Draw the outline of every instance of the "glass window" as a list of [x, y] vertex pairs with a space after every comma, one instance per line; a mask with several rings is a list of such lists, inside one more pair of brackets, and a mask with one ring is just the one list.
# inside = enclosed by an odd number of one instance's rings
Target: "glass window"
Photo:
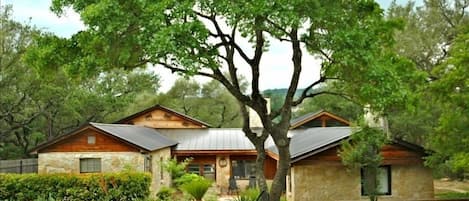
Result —
[[256, 169], [255, 168], [255, 161], [253, 160], [233, 160], [232, 163], [232, 174], [235, 178], [236, 179], [247, 179], [252, 176], [255, 176]]
[[[383, 166], [378, 169], [376, 180], [377, 181], [370, 180], [370, 182], [375, 183], [377, 187], [377, 191], [379, 195], [391, 195], [391, 167], [389, 166]], [[362, 195], [365, 196], [369, 194], [366, 190], [364, 184], [365, 186], [365, 180], [372, 175], [367, 174], [369, 173], [364, 169], [362, 169], [361, 172], [361, 187]]]
[[80, 173], [90, 173], [101, 172], [101, 159], [99, 158], [81, 158], [80, 161]]
[[95, 144], [96, 142], [96, 137], [93, 135], [91, 135], [87, 137], [87, 140], [88, 144]]
[[203, 172], [203, 176], [208, 179], [213, 180], [215, 180], [215, 165], [213, 164], [204, 164], [203, 169], [204, 167]]
[[151, 162], [152, 158], [151, 155], [147, 154], [145, 154], [144, 157], [145, 158], [144, 163], [144, 171], [147, 172], [151, 172], [152, 170], [152, 166]]
[[187, 166], [187, 170], [190, 174], [191, 173], [195, 174], [200, 175], [200, 165], [198, 164], [190, 164]]

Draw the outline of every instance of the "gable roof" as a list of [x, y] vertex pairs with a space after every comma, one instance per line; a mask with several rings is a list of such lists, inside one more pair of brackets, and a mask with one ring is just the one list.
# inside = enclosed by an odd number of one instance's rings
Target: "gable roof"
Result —
[[[333, 146], [337, 145], [344, 139], [348, 137], [352, 134], [352, 128], [348, 127], [316, 127], [312, 128], [297, 130], [293, 135], [290, 142], [290, 152], [292, 163], [302, 159], [321, 152]], [[267, 149], [278, 155], [278, 150], [275, 146], [271, 146]]]
[[171, 113], [177, 116], [202, 127], [207, 128], [211, 127], [211, 125], [207, 123], [197, 119], [184, 114], [178, 112], [169, 108], [168, 108], [158, 104], [153, 106], [133, 114], [114, 122], [114, 124], [121, 124], [126, 123], [131, 120], [138, 117], [146, 114], [153, 111], [158, 110], [162, 110], [166, 112]]
[[167, 147], [173, 146], [178, 143], [158, 133], [156, 130], [142, 126], [131, 125], [123, 124], [109, 124], [95, 123], [91, 122], [78, 128], [73, 131], [61, 136], [59, 136], [51, 140], [37, 146], [30, 151], [32, 153], [37, 153], [38, 151], [48, 147], [61, 141], [78, 134], [87, 129], [93, 128], [105, 133], [125, 142], [137, 147], [146, 151], [152, 151]]
[[93, 123], [89, 123], [94, 127], [105, 132], [128, 142], [149, 151], [157, 150], [165, 147], [169, 147], [177, 144], [177, 142], [166, 137], [162, 135], [154, 129], [141, 126], [122, 124], [111, 124]]
[[308, 113], [306, 114], [291, 120], [290, 123], [290, 129], [294, 129], [299, 127], [311, 121], [318, 119], [318, 118], [326, 116], [332, 119], [347, 125], [349, 126], [350, 124], [350, 122], [343, 118], [326, 111], [327, 110], [319, 110], [319, 111]]

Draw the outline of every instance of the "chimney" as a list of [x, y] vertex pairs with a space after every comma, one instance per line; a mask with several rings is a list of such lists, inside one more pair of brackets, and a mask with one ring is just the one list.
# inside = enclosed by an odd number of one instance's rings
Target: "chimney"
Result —
[[366, 123], [369, 127], [378, 128], [382, 129], [385, 134], [389, 137], [389, 127], [387, 117], [384, 115], [380, 115], [373, 111], [372, 110], [370, 105], [368, 104], [366, 104], [364, 108], [364, 117], [365, 125]]
[[[249, 112], [249, 118], [250, 128], [254, 130], [257, 129], [263, 128], [262, 122], [260, 118], [256, 112], [251, 108], [248, 108]], [[270, 109], [270, 98], [265, 98], [266, 101], [268, 114], [270, 114], [271, 110]]]

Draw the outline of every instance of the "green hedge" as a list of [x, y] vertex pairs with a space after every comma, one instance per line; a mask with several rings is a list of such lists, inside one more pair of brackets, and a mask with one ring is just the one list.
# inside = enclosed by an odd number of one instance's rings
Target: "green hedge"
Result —
[[82, 200], [87, 201], [98, 200], [111, 201], [143, 200], [148, 198], [151, 179], [150, 175], [145, 173], [122, 172], [122, 173], [89, 174], [83, 175], [55, 174], [25, 174], [21, 175], [17, 174], [0, 174], [0, 200], [9, 200], [28, 201], [46, 198], [52, 198], [56, 200]]

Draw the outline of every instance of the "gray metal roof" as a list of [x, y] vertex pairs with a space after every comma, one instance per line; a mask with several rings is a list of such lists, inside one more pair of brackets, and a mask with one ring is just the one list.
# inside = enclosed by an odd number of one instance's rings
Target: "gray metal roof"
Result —
[[[352, 128], [348, 127], [316, 127], [314, 128], [302, 129], [294, 130], [295, 132], [290, 131], [291, 134], [293, 134], [290, 144], [290, 153], [292, 159], [300, 156], [307, 153], [312, 152], [326, 146], [339, 141], [351, 135], [352, 133]], [[278, 154], [278, 150], [275, 146], [271, 146], [267, 149], [277, 154]]]
[[241, 129], [237, 128], [230, 128], [226, 129], [222, 128], [211, 128], [207, 129], [158, 129], [158, 132], [167, 137], [180, 143], [176, 146], [176, 150], [255, 150], [255, 148], [249, 140]]
[[114, 136], [126, 141], [130, 143], [150, 151], [158, 150], [159, 149], [172, 146], [177, 144], [177, 142], [162, 135], [157, 131], [155, 129], [149, 128], [142, 126], [122, 124], [110, 124], [94, 123], [90, 122], [90, 126], [91, 125], [96, 128]]

